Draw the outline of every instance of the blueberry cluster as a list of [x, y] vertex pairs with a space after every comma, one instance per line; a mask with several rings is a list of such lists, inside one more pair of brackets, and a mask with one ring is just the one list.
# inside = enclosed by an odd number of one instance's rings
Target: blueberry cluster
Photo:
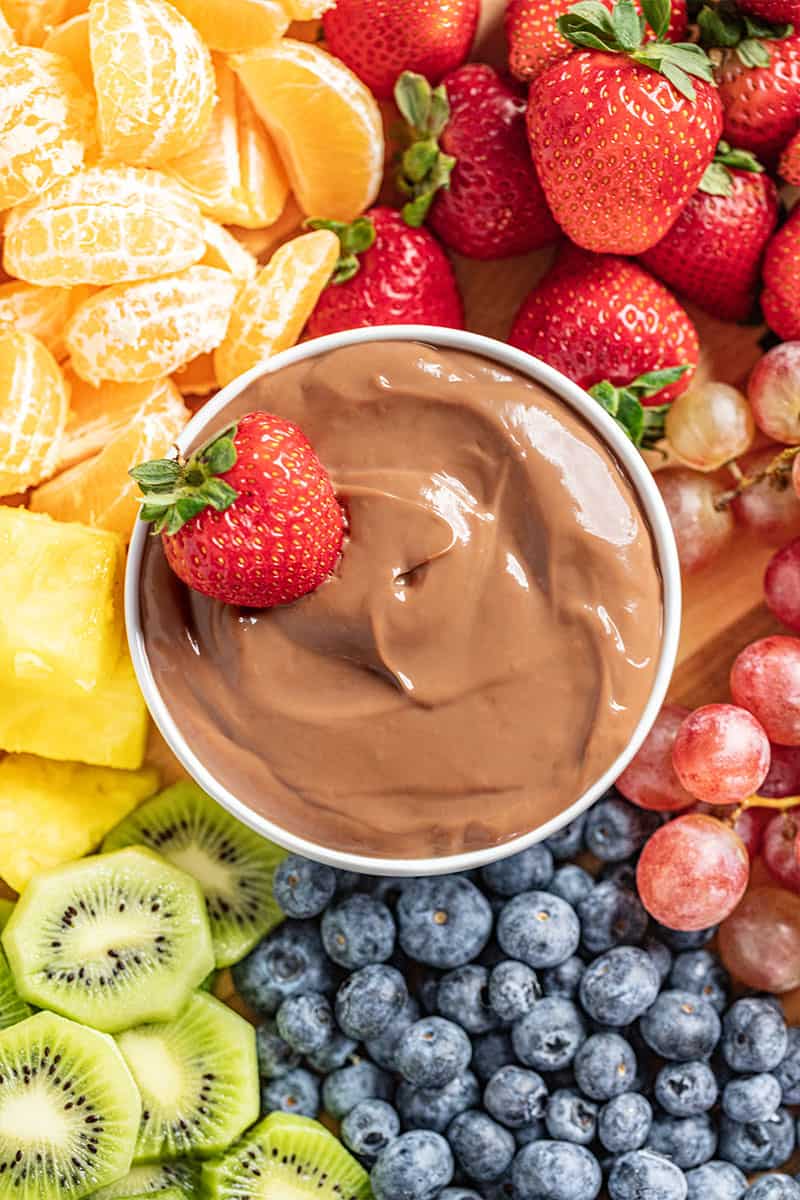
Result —
[[[276, 871], [274, 894], [288, 919], [232, 971], [241, 997], [267, 1019], [257, 1033], [264, 1108], [317, 1116], [322, 1109], [341, 1122], [342, 1141], [370, 1170], [376, 1200], [593, 1200], [604, 1185], [611, 1200], [800, 1200], [800, 1184], [787, 1174], [767, 1174], [748, 1187], [747, 1175], [781, 1168], [796, 1148], [795, 1121], [787, 1106], [800, 1103], [800, 1030], [787, 1029], [779, 1002], [771, 996], [730, 997], [729, 978], [707, 944], [714, 930], [682, 935], [649, 922], [635, 890], [635, 857], [660, 819], [611, 794], [549, 841], [467, 875], [406, 879], [355, 877], [290, 855]], [[596, 878], [571, 860], [588, 848], [604, 864]]]

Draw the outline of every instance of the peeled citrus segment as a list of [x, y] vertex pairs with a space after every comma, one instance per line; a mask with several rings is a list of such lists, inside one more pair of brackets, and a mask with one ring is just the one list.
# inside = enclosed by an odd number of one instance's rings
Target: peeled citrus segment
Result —
[[265, 263], [277, 247], [290, 238], [296, 236], [302, 231], [304, 216], [291, 192], [279, 218], [269, 227], [258, 229], [250, 229], [243, 227], [236, 227], [230, 230], [238, 241], [261, 263]]
[[172, 0], [174, 5], [196, 28], [207, 45], [215, 50], [226, 52], [250, 50], [275, 42], [283, 36], [289, 24], [289, 18], [285, 6], [278, 0]]
[[47, 477], [54, 468], [58, 452], [58, 445], [66, 422], [69, 399], [68, 388], [63, 374], [53, 356], [43, 343], [29, 333], [8, 330], [0, 333], [0, 496], [20, 492]]
[[89, 21], [87, 13], [81, 13], [71, 18], [58, 26], [48, 35], [43, 44], [43, 49], [60, 55], [69, 61], [75, 73], [88, 93], [94, 93], [94, 80], [91, 61], [89, 38]]
[[133, 382], [160, 378], [171, 373], [200, 354], [215, 348], [224, 338], [239, 283], [227, 272], [208, 267], [194, 266], [181, 273], [139, 283], [115, 285], [96, 294], [78, 308], [69, 323], [65, 335], [73, 369], [86, 381], [97, 384], [102, 381]]
[[338, 258], [340, 248], [338, 238], [327, 230], [319, 230], [292, 240], [280, 248], [257, 276], [242, 287], [234, 305], [226, 338], [215, 351], [214, 360], [218, 385], [223, 386], [241, 374], [296, 342], [323, 289], [329, 280]]
[[98, 387], [92, 386], [67, 367], [65, 371], [71, 394], [68, 419], [60, 444], [56, 470], [61, 471], [96, 454], [113, 441], [136, 420], [139, 414], [154, 407], [165, 414], [180, 413], [186, 419], [180, 393], [172, 381], [167, 378], [141, 383], [120, 383], [106, 382]]
[[150, 165], [162, 163], [200, 143], [210, 123], [215, 100], [214, 75], [210, 53], [193, 26], [166, 0], [91, 0], [89, 15], [91, 56], [98, 102], [98, 131], [105, 158]]
[[283, 5], [292, 21], [307, 21], [320, 18], [323, 14], [335, 6], [336, 0], [282, 0]]
[[28, 200], [76, 170], [83, 162], [86, 145], [94, 140], [94, 102], [65, 58], [40, 49], [21, 47], [0, 53], [0, 209], [5, 209]]
[[6, 222], [4, 244], [4, 267], [12, 276], [40, 285], [65, 286], [76, 283], [100, 285], [147, 278], [180, 270], [198, 261], [205, 251], [202, 217], [195, 204], [179, 184], [159, 172], [124, 166], [90, 167], [55, 185], [41, 198], [14, 210]]
[[18, 42], [31, 46], [41, 46], [50, 30], [66, 19], [69, 0], [0, 0], [0, 9], [13, 31]]
[[374, 201], [381, 183], [384, 161], [384, 141], [380, 109], [366, 86], [341, 62], [314, 44], [284, 39], [274, 47], [235, 56], [231, 61], [257, 111], [275, 141], [301, 209], [308, 215], [350, 221]]
[[0, 331], [14, 330], [32, 334], [42, 341], [56, 358], [63, 357], [63, 328], [73, 309], [72, 289], [59, 287], [37, 287], [28, 283], [11, 281], [0, 285]]
[[0, 52], [13, 48], [16, 44], [15, 34], [1, 7], [0, 10]]
[[254, 257], [226, 228], [208, 218], [204, 223], [203, 229], [206, 245], [206, 252], [200, 264], [229, 271], [236, 279], [245, 280], [253, 277], [256, 273], [258, 265]]
[[213, 353], [203, 353], [174, 373], [173, 380], [175, 385], [183, 396], [188, 397], [206, 396], [217, 388], [213, 357]]

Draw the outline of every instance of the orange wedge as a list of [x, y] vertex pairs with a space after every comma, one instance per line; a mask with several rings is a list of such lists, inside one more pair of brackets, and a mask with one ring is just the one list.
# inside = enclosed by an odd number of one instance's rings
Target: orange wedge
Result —
[[13, 329], [30, 333], [40, 339], [57, 359], [64, 357], [63, 333], [64, 327], [76, 304], [87, 298], [88, 288], [73, 289], [58, 287], [39, 287], [23, 282], [11, 281], [0, 285], [0, 331]]
[[69, 0], [0, 0], [0, 9], [20, 43], [33, 46], [41, 46], [50, 30], [65, 19]]
[[251, 50], [275, 42], [283, 36], [289, 24], [289, 17], [285, 7], [277, 0], [171, 0], [174, 5], [196, 28], [207, 45], [216, 50], [226, 52]]
[[47, 477], [53, 470], [57, 458], [58, 446], [67, 418], [69, 391], [65, 378], [56, 361], [41, 341], [27, 332], [3, 331], [0, 335], [0, 496], [17, 493]]
[[384, 161], [384, 141], [380, 110], [370, 92], [349, 68], [316, 45], [285, 38], [274, 47], [232, 57], [232, 63], [256, 109], [275, 141], [301, 209], [308, 215], [350, 221], [372, 203], [381, 184]]
[[87, 13], [82, 13], [71, 18], [58, 26], [48, 35], [43, 44], [43, 49], [59, 54], [70, 62], [75, 73], [80, 80], [87, 92], [94, 93], [94, 80], [91, 61], [89, 37], [89, 19]]
[[291, 237], [297, 236], [302, 230], [304, 216], [291, 193], [278, 220], [268, 227], [260, 229], [249, 229], [242, 227], [235, 227], [231, 231], [238, 241], [261, 263], [265, 263], [277, 247]]
[[282, 0], [282, 4], [292, 21], [308, 21], [320, 18], [326, 12], [335, 6], [336, 0]]
[[0, 52], [13, 48], [16, 44], [16, 37], [12, 28], [3, 12], [2, 8], [0, 8]]
[[98, 453], [132, 423], [140, 412], [152, 404], [165, 413], [180, 413], [183, 408], [179, 391], [169, 378], [142, 383], [104, 383], [97, 387], [92, 386], [66, 367], [64, 373], [70, 388], [70, 404], [66, 427], [58, 447], [58, 455], [55, 469], [59, 472]]
[[204, 353], [199, 356], [174, 373], [173, 380], [175, 385], [184, 397], [207, 396], [217, 388], [213, 357], [212, 353]]
[[223, 226], [209, 219], [204, 219], [203, 232], [206, 244], [206, 252], [200, 264], [228, 271], [237, 279], [244, 280], [252, 278], [256, 273], [258, 264], [252, 254]]
[[74, 521], [119, 533], [124, 537], [130, 537], [139, 511], [139, 489], [127, 472], [138, 463], [166, 455], [191, 415], [180, 401], [176, 401], [163, 391], [146, 402], [129, 424], [117, 432], [98, 454], [75, 465], [36, 489], [31, 495], [30, 506], [32, 510], [46, 513], [61, 521]]
[[295, 344], [323, 289], [328, 282], [339, 256], [340, 246], [338, 238], [327, 230], [319, 230], [294, 239], [278, 249], [266, 267], [242, 287], [234, 305], [227, 334], [213, 355], [218, 386], [223, 386], [239, 375], [279, 352]]

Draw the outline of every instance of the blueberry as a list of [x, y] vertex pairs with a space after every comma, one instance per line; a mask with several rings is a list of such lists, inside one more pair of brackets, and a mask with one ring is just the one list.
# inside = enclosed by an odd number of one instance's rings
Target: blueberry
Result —
[[641, 943], [647, 929], [648, 917], [635, 892], [611, 879], [599, 884], [578, 904], [582, 941], [585, 948], [593, 954], [601, 953], [617, 945]]
[[800, 1184], [787, 1174], [777, 1173], [763, 1176], [754, 1182], [745, 1193], [746, 1200], [800, 1200]]
[[744, 1122], [765, 1120], [772, 1116], [781, 1105], [782, 1097], [781, 1085], [775, 1075], [767, 1073], [761, 1073], [755, 1075], [731, 1079], [725, 1086], [722, 1096], [722, 1108], [726, 1115], [735, 1121]]
[[787, 1049], [783, 1058], [773, 1072], [778, 1080], [782, 1090], [783, 1103], [791, 1105], [800, 1104], [800, 1028], [793, 1027], [788, 1029], [788, 1040]]
[[659, 1072], [655, 1081], [654, 1093], [657, 1101], [668, 1114], [677, 1117], [686, 1117], [695, 1116], [710, 1110], [716, 1102], [719, 1091], [715, 1074], [707, 1062], [695, 1060], [683, 1063], [667, 1063]]
[[402, 1010], [382, 1032], [374, 1038], [368, 1039], [364, 1044], [370, 1058], [378, 1065], [387, 1070], [397, 1071], [397, 1049], [407, 1029], [420, 1018], [420, 1007], [416, 1000], [409, 995]]
[[627, 861], [614, 863], [608, 862], [603, 864], [596, 878], [595, 883], [611, 881], [631, 891], [637, 891], [636, 876], [636, 864], [632, 859]]
[[548, 1090], [544, 1081], [538, 1073], [516, 1065], [508, 1065], [499, 1069], [486, 1084], [483, 1096], [484, 1107], [495, 1120], [512, 1129], [526, 1126], [543, 1115], [546, 1107]]
[[460, 967], [444, 975], [440, 980], [437, 997], [437, 1007], [441, 1015], [456, 1022], [469, 1033], [476, 1034], [487, 1032], [497, 1026], [498, 1020], [489, 1003], [489, 970], [484, 966], [473, 964]]
[[613, 1154], [617, 1154], [644, 1146], [648, 1138], [653, 1116], [651, 1105], [645, 1097], [638, 1093], [631, 1092], [622, 1094], [610, 1100], [601, 1108], [598, 1119], [598, 1137], [605, 1149]]
[[439, 1193], [438, 1200], [482, 1200], [480, 1194], [469, 1188], [457, 1187], [448, 1187]]
[[580, 925], [574, 909], [560, 898], [541, 891], [528, 891], [513, 897], [503, 908], [498, 918], [497, 935], [500, 945], [508, 956], [522, 961], [534, 968], [554, 967], [575, 953], [580, 941]]
[[400, 1083], [397, 1090], [396, 1101], [404, 1129], [427, 1128], [443, 1133], [456, 1116], [479, 1103], [481, 1093], [478, 1081], [472, 1071], [466, 1071], [441, 1089], [418, 1089], [405, 1082]]
[[394, 1108], [385, 1101], [374, 1099], [361, 1101], [345, 1115], [341, 1125], [341, 1138], [346, 1147], [361, 1159], [369, 1162], [373, 1161], [384, 1148], [400, 1134], [400, 1120]]
[[273, 894], [280, 908], [290, 918], [312, 918], [318, 916], [326, 907], [336, 891], [336, 873], [329, 867], [290, 853], [275, 869], [273, 880]]
[[537, 844], [515, 855], [502, 859], [483, 867], [480, 874], [483, 884], [499, 896], [512, 897], [523, 892], [546, 888], [552, 879], [554, 871], [553, 855], [545, 844]]
[[594, 805], [587, 815], [584, 838], [587, 849], [603, 862], [618, 863], [635, 855], [661, 824], [660, 814], [638, 808], [624, 800], [614, 792]]
[[583, 1017], [574, 1003], [561, 997], [543, 997], [533, 1009], [514, 1025], [512, 1032], [513, 1047], [519, 1060], [524, 1064], [538, 1070], [555, 1071], [570, 1066], [587, 1035]]
[[309, 1065], [322, 1074], [326, 1075], [352, 1062], [355, 1056], [358, 1043], [354, 1040], [337, 1031], [329, 1042], [319, 1050], [306, 1056]]
[[[418, 1000], [422, 1011], [429, 1015], [435, 1015], [438, 1010], [438, 988], [442, 976], [441, 972], [428, 968], [418, 967], [416, 973], [417, 983], [416, 981], [415, 995]], [[401, 971], [405, 972], [401, 966]]]
[[611, 1200], [685, 1200], [687, 1193], [687, 1180], [682, 1170], [670, 1160], [649, 1150], [635, 1150], [623, 1154], [616, 1160], [608, 1178], [608, 1189]]
[[713, 926], [705, 929], [694, 931], [684, 931], [674, 930], [657, 922], [653, 922], [660, 940], [676, 953], [703, 948], [713, 938], [717, 931], [717, 927]]
[[688, 1200], [740, 1200], [747, 1188], [747, 1178], [735, 1165], [718, 1160], [713, 1160], [687, 1172]]
[[719, 1157], [733, 1163], [746, 1173], [773, 1169], [783, 1165], [790, 1158], [795, 1146], [795, 1131], [793, 1118], [785, 1108], [780, 1108], [772, 1117], [760, 1122], [738, 1123], [723, 1115], [720, 1122]]
[[595, 885], [595, 881], [591, 875], [581, 867], [575, 864], [569, 864], [559, 868], [548, 885], [547, 890], [563, 899], [574, 908], [591, 892]]
[[645, 949], [650, 956], [658, 972], [662, 987], [672, 971], [673, 956], [669, 948], [656, 938], [648, 937], [643, 944]]
[[407, 1081], [417, 1088], [443, 1088], [466, 1069], [472, 1056], [472, 1045], [469, 1038], [462, 1028], [453, 1022], [441, 1017], [423, 1017], [407, 1029], [397, 1049], [397, 1068]]
[[412, 879], [399, 896], [396, 912], [400, 943], [404, 951], [415, 961], [443, 969], [450, 969], [466, 964], [477, 956], [489, 940], [493, 920], [491, 907], [485, 897], [474, 884], [459, 876]]
[[388, 906], [370, 896], [360, 893], [354, 893], [339, 900], [327, 908], [322, 918], [321, 927], [322, 941], [328, 956], [339, 965], [350, 971], [372, 964], [386, 962], [393, 953], [396, 933], [394, 920]]
[[564, 1141], [542, 1140], [528, 1144], [518, 1151], [512, 1167], [512, 1177], [515, 1200], [594, 1200], [600, 1190], [602, 1179], [600, 1167], [594, 1155], [585, 1147]]
[[264, 1115], [277, 1110], [301, 1116], [316, 1118], [320, 1108], [320, 1091], [318, 1078], [306, 1069], [299, 1068], [288, 1071], [277, 1078], [261, 1082], [261, 1110]]
[[480, 1081], [484, 1084], [501, 1067], [516, 1061], [515, 1052], [510, 1034], [506, 1031], [496, 1030], [473, 1038], [473, 1056], [471, 1066]]
[[504, 960], [493, 967], [488, 984], [488, 997], [490, 1009], [500, 1021], [510, 1023], [516, 1021], [530, 1011], [543, 994], [536, 973], [526, 964], [513, 960]]
[[322, 1087], [323, 1107], [334, 1119], [341, 1119], [362, 1101], [374, 1099], [391, 1100], [393, 1091], [393, 1084], [390, 1075], [366, 1060], [362, 1060], [353, 1064], [334, 1071], [325, 1078]]
[[598, 1105], [587, 1099], [572, 1089], [558, 1089], [553, 1093], [548, 1102], [545, 1117], [547, 1132], [552, 1139], [566, 1141], [588, 1146], [594, 1139], [597, 1125]]
[[662, 992], [648, 1011], [640, 1020], [640, 1029], [645, 1041], [655, 1053], [666, 1059], [677, 1061], [688, 1061], [710, 1057], [719, 1040], [721, 1028], [719, 1017], [716, 1011], [708, 1001], [691, 992], [672, 989]]
[[543, 1120], [537, 1119], [522, 1127], [513, 1130], [516, 1143], [518, 1147], [526, 1145], [533, 1141], [541, 1140], [546, 1138], [546, 1128]]
[[311, 921], [304, 922], [288, 920], [269, 934], [242, 960], [232, 968], [233, 979], [239, 995], [255, 1012], [272, 1016], [288, 996], [310, 991], [326, 993], [333, 991], [336, 984], [333, 967], [325, 953], [317, 926]]
[[625, 1026], [637, 1019], [653, 1004], [660, 990], [660, 981], [657, 969], [648, 953], [637, 947], [626, 946], [611, 949], [594, 960], [583, 974], [580, 985], [580, 999], [585, 1010], [593, 1019], [606, 1025]]
[[574, 1067], [576, 1082], [584, 1094], [592, 1099], [604, 1101], [628, 1091], [634, 1090], [637, 1070], [637, 1060], [630, 1043], [616, 1033], [605, 1032], [592, 1035], [580, 1048], [575, 1057]]
[[516, 1152], [516, 1144], [513, 1134], [485, 1113], [472, 1108], [456, 1116], [447, 1130], [447, 1137], [458, 1165], [471, 1180], [478, 1182], [487, 1182], [499, 1179], [509, 1168]]
[[585, 827], [586, 815], [582, 814], [571, 822], [565, 825], [556, 833], [551, 835], [544, 843], [557, 861], [569, 860], [577, 856], [583, 848], [583, 835]]
[[543, 993], [548, 996], [560, 996], [572, 999], [578, 995], [581, 980], [586, 968], [585, 963], [578, 957], [574, 955], [555, 967], [547, 969], [540, 974]]
[[300, 1054], [307, 1055], [322, 1050], [333, 1038], [335, 1031], [334, 1017], [328, 999], [323, 994], [310, 992], [288, 997], [282, 1002], [276, 1016], [276, 1026], [279, 1034], [288, 1044]]
[[336, 1018], [341, 1029], [347, 1036], [360, 1040], [374, 1038], [383, 1032], [403, 1010], [409, 997], [403, 977], [397, 969], [383, 964], [372, 964], [352, 973], [338, 989], [335, 1004]]
[[454, 1170], [453, 1155], [447, 1142], [440, 1134], [426, 1130], [416, 1130], [404, 1134], [392, 1141], [379, 1155], [371, 1173], [371, 1184], [375, 1200], [433, 1200], [452, 1179]]
[[302, 1055], [285, 1042], [276, 1029], [274, 1022], [268, 1021], [256, 1030], [256, 1039], [259, 1073], [263, 1079], [277, 1078], [300, 1065]]
[[687, 991], [700, 995], [711, 1003], [718, 1012], [722, 1013], [727, 1007], [730, 989], [730, 977], [715, 955], [704, 949], [683, 951], [675, 958], [670, 975], [670, 988]]
[[788, 1035], [784, 1016], [770, 1004], [761, 999], [748, 997], [736, 1001], [729, 1009], [723, 1019], [722, 1051], [726, 1060], [733, 1070], [740, 1072], [762, 1072], [769, 1071], [778, 1066], [785, 1056], [788, 1046]]
[[675, 1117], [667, 1115], [655, 1115], [647, 1142], [647, 1148], [668, 1158], [684, 1170], [700, 1166], [713, 1158], [717, 1148], [717, 1132], [714, 1122], [705, 1114], [688, 1117]]

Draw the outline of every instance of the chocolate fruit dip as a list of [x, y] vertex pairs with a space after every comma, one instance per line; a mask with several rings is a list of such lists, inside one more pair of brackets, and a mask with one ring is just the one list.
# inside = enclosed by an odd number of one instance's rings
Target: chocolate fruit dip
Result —
[[418, 343], [388, 341], [354, 345], [307, 359], [251, 383], [204, 432], [203, 440], [247, 412], [262, 408], [299, 424], [325, 465], [348, 517], [348, 533], [337, 571], [317, 591], [290, 605], [266, 610], [235, 609], [188, 590], [168, 569], [158, 538], [148, 538], [140, 584], [143, 637], [155, 683], [182, 736], [214, 777], [239, 800], [290, 833], [331, 849], [373, 857], [426, 858], [496, 846], [534, 829], [568, 808], [607, 769], [627, 745], [652, 689], [661, 644], [662, 590], [651, 535], [630, 481], [597, 435], [557, 397], [523, 376], [476, 355], [442, 350]]

